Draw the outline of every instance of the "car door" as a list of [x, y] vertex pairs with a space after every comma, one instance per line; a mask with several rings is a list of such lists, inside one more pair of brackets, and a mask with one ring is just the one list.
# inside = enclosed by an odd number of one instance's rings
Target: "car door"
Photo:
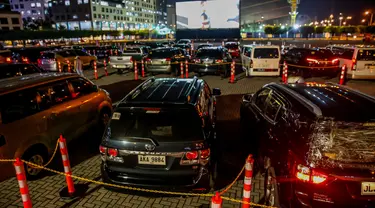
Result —
[[246, 45], [243, 49], [242, 58], [241, 57], [242, 63], [243, 68], [248, 68], [250, 67], [251, 53], [251, 49], [250, 47], [246, 47]]
[[99, 94], [96, 89], [92, 83], [83, 78], [77, 78], [69, 80], [69, 84], [71, 84], [73, 91], [72, 93], [74, 98], [74, 102], [79, 106], [79, 113], [80, 121], [82, 126], [86, 126], [90, 124], [94, 121], [96, 121], [98, 113], [99, 106], [103, 99]]

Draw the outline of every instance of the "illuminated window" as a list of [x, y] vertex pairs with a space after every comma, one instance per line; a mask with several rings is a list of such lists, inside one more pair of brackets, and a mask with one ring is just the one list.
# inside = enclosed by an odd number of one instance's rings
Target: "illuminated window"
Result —
[[79, 4], [82, 4], [82, 0], [77, 0], [78, 5]]
[[35, 8], [36, 4], [35, 6], [35, 3], [32, 3], [30, 4], [31, 8]]
[[65, 0], [65, 4], [66, 6], [70, 6], [70, 0]]
[[37, 8], [38, 7], [41, 7], [41, 3], [36, 3]]
[[83, 0], [84, 4], [90, 3], [88, 1], [88, 0]]

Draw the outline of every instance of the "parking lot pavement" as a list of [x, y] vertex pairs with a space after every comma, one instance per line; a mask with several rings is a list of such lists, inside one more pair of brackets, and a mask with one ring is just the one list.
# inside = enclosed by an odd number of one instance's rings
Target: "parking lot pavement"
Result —
[[[220, 143], [219, 147], [221, 154], [218, 169], [218, 176], [215, 189], [219, 191], [232, 182], [244, 164], [245, 158], [251, 151], [251, 132], [241, 136], [239, 126], [239, 110], [242, 94], [254, 92], [262, 86], [270, 82], [278, 82], [280, 78], [262, 77], [243, 78], [241, 74], [237, 74], [238, 80], [235, 84], [229, 84], [227, 79], [222, 79], [217, 76], [202, 76], [212, 88], [218, 87], [222, 89], [223, 95], [218, 98], [217, 105], [217, 133]], [[142, 194], [129, 191], [125, 192], [118, 192], [107, 190], [101, 185], [84, 181], [76, 181], [76, 183], [85, 183], [89, 184], [89, 189], [84, 197], [69, 201], [64, 201], [59, 198], [59, 190], [65, 186], [64, 176], [48, 173], [41, 179], [28, 182], [32, 201], [35, 207], [141, 207], [209, 207], [210, 197], [188, 197]], [[70, 157], [73, 168], [73, 174], [82, 177], [95, 180], [100, 180], [100, 171], [99, 167], [101, 160], [97, 153], [101, 135], [101, 131], [95, 129], [90, 131], [80, 139], [68, 144]], [[133, 81], [133, 73], [119, 75], [115, 74], [95, 81], [98, 85], [110, 92], [114, 102], [118, 101], [143, 80]], [[0, 207], [22, 207], [17, 181], [14, 177], [0, 183]], [[253, 187], [252, 194], [252, 202], [262, 203], [264, 181], [260, 172], [255, 172], [256, 176], [252, 182]], [[374, 81], [350, 81], [347, 85], [375, 96]], [[242, 199], [243, 175], [224, 196], [238, 199]], [[54, 163], [50, 167], [57, 170], [62, 171], [61, 158], [57, 153]], [[241, 207], [237, 202], [224, 201], [224, 207]], [[318, 77], [307, 81], [319, 81]], [[168, 76], [170, 75], [157, 75], [157, 77]], [[337, 79], [332, 79], [328, 81], [337, 81]]]

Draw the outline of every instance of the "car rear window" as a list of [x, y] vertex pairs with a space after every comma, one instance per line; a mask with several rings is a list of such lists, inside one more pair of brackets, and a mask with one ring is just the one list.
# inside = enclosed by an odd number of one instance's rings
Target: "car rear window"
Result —
[[124, 54], [131, 53], [141, 53], [141, 49], [139, 48], [125, 48], [123, 52]]
[[279, 50], [276, 48], [255, 48], [254, 53], [254, 58], [262, 59], [279, 58]]
[[375, 59], [375, 49], [367, 49], [365, 50], [358, 50], [357, 59], [359, 61], [374, 61]]
[[238, 45], [236, 44], [229, 44], [224, 46], [227, 48], [230, 49], [238, 49]]
[[57, 53], [63, 57], [67, 57], [76, 56], [75, 52], [73, 50], [70, 50], [66, 51], [61, 51]]
[[203, 136], [200, 119], [189, 111], [175, 111], [171, 110], [166, 112], [158, 112], [154, 109], [151, 109], [140, 112], [131, 112], [126, 109], [118, 109], [114, 114], [110, 123], [111, 133], [111, 138], [117, 140], [126, 139], [126, 137], [131, 137], [152, 138], [159, 142], [180, 141], [192, 141], [201, 140]]
[[328, 59], [333, 57], [335, 55], [329, 50], [322, 49], [317, 51], [316, 50], [312, 50], [306, 53], [306, 56], [309, 58], [324, 59]]
[[55, 54], [51, 52], [43, 52], [41, 56], [42, 59], [54, 59], [55, 58]]
[[33, 65], [27, 64], [11, 64], [9, 65], [5, 65], [0, 67], [0, 79], [12, 77], [19, 76], [36, 73], [40, 73], [41, 72], [38, 68]]
[[203, 49], [201, 49], [197, 52], [196, 57], [201, 58], [205, 57], [210, 58], [220, 58], [218, 59], [222, 58], [222, 54], [221, 51], [217, 50]]
[[153, 50], [155, 51], [151, 51], [149, 54], [149, 57], [152, 58], [171, 58], [173, 55], [173, 51], [169, 50]]

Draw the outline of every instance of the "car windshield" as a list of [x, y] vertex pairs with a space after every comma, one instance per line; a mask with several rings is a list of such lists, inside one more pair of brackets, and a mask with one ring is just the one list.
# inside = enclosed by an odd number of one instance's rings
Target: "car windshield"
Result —
[[358, 50], [357, 59], [359, 61], [374, 61], [375, 59], [375, 49], [368, 49], [366, 50]]
[[238, 49], [238, 45], [236, 44], [229, 44], [224, 46], [228, 49]]
[[266, 59], [279, 58], [279, 49], [277, 48], [255, 48], [254, 53], [254, 58], [262, 59]]
[[11, 77], [20, 76], [28, 74], [39, 73], [41, 72], [38, 68], [33, 65], [29, 64], [10, 64], [8, 65], [0, 66], [0, 78], [2, 79]]
[[197, 52], [197, 53], [196, 57], [199, 58], [214, 58], [218, 59], [222, 58], [222, 53], [218, 50], [201, 49]]
[[54, 59], [55, 58], [55, 54], [51, 52], [43, 52], [41, 56], [42, 59]]
[[153, 50], [155, 51], [151, 51], [149, 54], [149, 57], [152, 58], [171, 58], [173, 56], [173, 52], [170, 50]]
[[329, 50], [324, 50], [320, 49], [322, 50], [313, 50], [306, 52], [306, 56], [309, 58], [324, 59], [330, 59], [335, 55]]
[[154, 108], [150, 114], [149, 111], [135, 112], [130, 112], [126, 109], [118, 109], [114, 115], [117, 115], [112, 118], [110, 125], [111, 131], [111, 138], [117, 140], [126, 139], [126, 137], [133, 137], [152, 138], [159, 142], [188, 141], [194, 141], [203, 139], [203, 134], [198, 116], [195, 117], [190, 111], [169, 111], [156, 113]]

